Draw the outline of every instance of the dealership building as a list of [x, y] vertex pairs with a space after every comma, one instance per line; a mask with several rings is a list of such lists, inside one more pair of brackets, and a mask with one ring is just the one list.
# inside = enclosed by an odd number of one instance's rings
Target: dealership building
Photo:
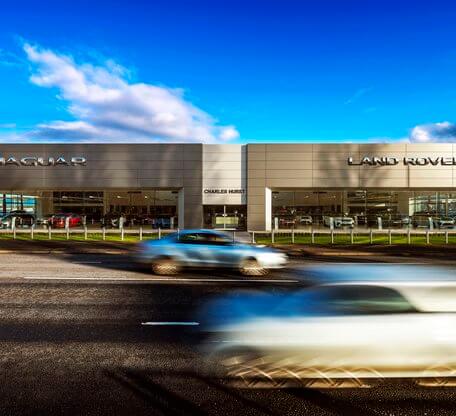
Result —
[[446, 218], [456, 216], [456, 144], [307, 144], [248, 144], [244, 145], [190, 144], [3, 144], [0, 149], [0, 215], [17, 210], [29, 211], [39, 219], [61, 211], [84, 215], [90, 224], [98, 225], [104, 216], [123, 215], [139, 223], [168, 228], [212, 228], [250, 230], [266, 230], [287, 228], [324, 227], [326, 217], [351, 217], [358, 227], [373, 227], [381, 220], [384, 226], [409, 226], [412, 218], [416, 226], [430, 217]]

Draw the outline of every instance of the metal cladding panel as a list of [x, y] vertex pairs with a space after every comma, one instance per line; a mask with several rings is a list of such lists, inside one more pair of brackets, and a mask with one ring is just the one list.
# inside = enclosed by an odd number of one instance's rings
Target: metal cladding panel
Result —
[[[248, 201], [249, 206], [248, 229], [265, 229], [266, 221], [264, 214], [267, 210], [261, 209], [263, 190], [267, 188], [276, 189], [403, 189], [411, 188], [418, 189], [454, 189], [456, 185], [456, 167], [451, 162], [456, 156], [456, 144], [409, 144], [405, 143], [387, 144], [304, 144], [261, 144], [247, 145], [248, 172], [247, 193], [252, 196], [252, 201]], [[390, 158], [391, 165], [360, 163], [365, 157], [372, 159]], [[422, 165], [415, 165], [404, 162], [411, 159], [419, 161]], [[351, 157], [354, 163], [350, 164], [347, 160]]]
[[247, 203], [247, 170], [246, 145], [203, 145], [203, 204], [208, 205], [239, 205]]
[[18, 166], [12, 165], [0, 166], [0, 182], [3, 188], [8, 186], [25, 189], [35, 188], [48, 189], [56, 188], [75, 189], [85, 188], [90, 189], [100, 188], [104, 189], [115, 188], [182, 187], [184, 178], [201, 178], [201, 145], [185, 144], [74, 144], [17, 144], [7, 145], [0, 145], [0, 156], [6, 159], [13, 156], [17, 161], [24, 157], [37, 157], [44, 158], [45, 163], [49, 157], [56, 159], [62, 156], [66, 161], [70, 161], [72, 157], [83, 157], [87, 160], [85, 166], [78, 165], [74, 166]]

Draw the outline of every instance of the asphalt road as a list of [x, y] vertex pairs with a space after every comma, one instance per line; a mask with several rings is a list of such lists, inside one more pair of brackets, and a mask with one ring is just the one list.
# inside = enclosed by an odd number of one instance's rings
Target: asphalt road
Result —
[[305, 389], [249, 389], [233, 387], [225, 381], [204, 376], [204, 359], [197, 348], [199, 336], [194, 326], [176, 325], [144, 325], [144, 323], [195, 322], [199, 307], [211, 297], [239, 288], [280, 290], [290, 290], [303, 283], [291, 273], [279, 273], [265, 281], [247, 281], [229, 273], [188, 273], [177, 279], [160, 280], [131, 264], [126, 257], [118, 255], [46, 254], [0, 254], [0, 319], [0, 410], [2, 415], [22, 414], [151, 415], [344, 415], [456, 415], [454, 404], [456, 390], [449, 388], [422, 388], [404, 382], [382, 385], [372, 389], [313, 390]]

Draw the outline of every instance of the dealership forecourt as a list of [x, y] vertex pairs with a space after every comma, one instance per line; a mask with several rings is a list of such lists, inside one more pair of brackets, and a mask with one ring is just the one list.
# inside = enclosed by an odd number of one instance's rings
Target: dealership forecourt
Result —
[[456, 213], [456, 144], [257, 144], [235, 145], [179, 144], [13, 144], [0, 146], [0, 214], [6, 215], [12, 211], [27, 211], [39, 219], [58, 213], [66, 212], [84, 216], [88, 225], [100, 225], [105, 217], [127, 217], [132, 225], [139, 224], [165, 229], [212, 228], [232, 230], [262, 231], [334, 227], [348, 225], [359, 228], [418, 228], [451, 226]]

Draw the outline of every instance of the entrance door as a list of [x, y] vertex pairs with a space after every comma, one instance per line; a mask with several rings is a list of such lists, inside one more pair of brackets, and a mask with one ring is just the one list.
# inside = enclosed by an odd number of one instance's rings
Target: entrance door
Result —
[[246, 230], [246, 205], [212, 205], [210, 206], [205, 206], [204, 209], [205, 227], [221, 230]]

